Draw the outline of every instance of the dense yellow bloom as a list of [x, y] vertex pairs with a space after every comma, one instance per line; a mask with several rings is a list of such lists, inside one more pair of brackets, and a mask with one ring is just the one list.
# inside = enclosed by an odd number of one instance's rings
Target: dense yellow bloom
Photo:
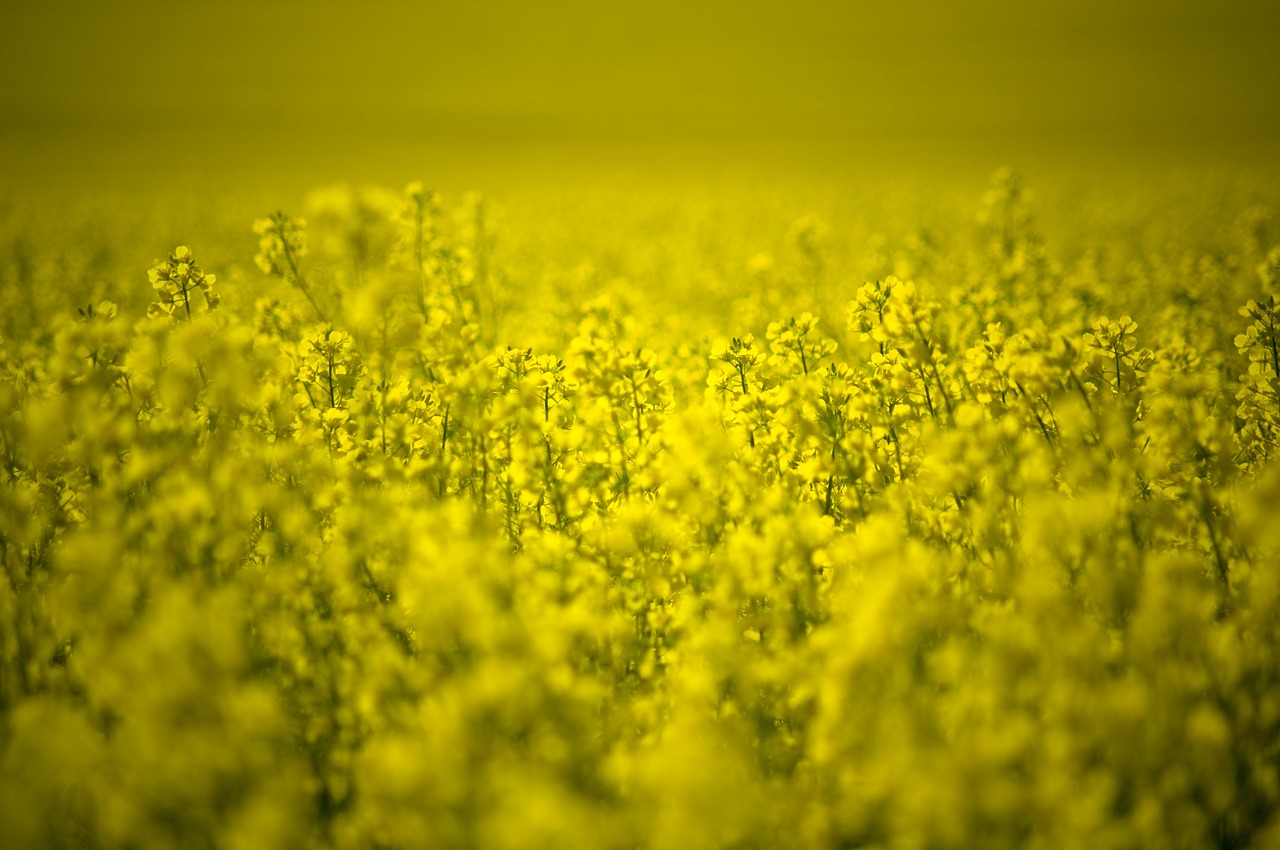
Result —
[[0, 839], [2, 847], [626, 848], [1268, 847], [1280, 836], [1280, 605], [1278, 313], [1273, 258], [1255, 244], [1220, 262], [1211, 236], [1116, 261], [1053, 252], [1033, 227], [1029, 194], [1014, 173], [1000, 172], [974, 214], [952, 214], [949, 233], [901, 228], [847, 251], [842, 229], [810, 215], [778, 228], [779, 254], [646, 256], [640, 239], [611, 258], [503, 250], [497, 208], [473, 196], [454, 209], [416, 183], [394, 205], [384, 192], [313, 196], [311, 254], [303, 221], [280, 213], [257, 222], [257, 268], [232, 261], [218, 280], [181, 246], [149, 272], [154, 292], [113, 291], [73, 317], [36, 310], [39, 290], [0, 292], [12, 314], [41, 317], [27, 335], [11, 320], [0, 343]]

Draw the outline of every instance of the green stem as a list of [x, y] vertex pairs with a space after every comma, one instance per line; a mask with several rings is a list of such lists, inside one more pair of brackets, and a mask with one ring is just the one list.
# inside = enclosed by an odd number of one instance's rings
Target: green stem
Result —
[[300, 273], [294, 256], [281, 228], [280, 236], [283, 253], [290, 269], [289, 282], [298, 287], [307, 299], [321, 321], [328, 322], [329, 320], [314, 298], [305, 279]]

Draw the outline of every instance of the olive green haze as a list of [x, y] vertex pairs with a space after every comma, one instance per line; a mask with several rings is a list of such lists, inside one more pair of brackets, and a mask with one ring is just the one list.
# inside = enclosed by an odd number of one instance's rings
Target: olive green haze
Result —
[[1265, 163], [1280, 124], [1277, 4], [1256, 0], [1221, 3], [1087, 0], [1052, 4], [994, 0], [974, 2], [674, 2], [492, 2], [260, 3], [233, 0], [197, 8], [155, 2], [10, 4], [0, 27], [0, 149], [6, 183], [29, 188], [204, 181], [364, 179], [401, 180], [448, 161], [464, 181], [498, 167], [586, 159], [642, 166], [656, 150], [687, 162], [905, 160], [920, 167], [973, 160], [980, 166], [1097, 159]]

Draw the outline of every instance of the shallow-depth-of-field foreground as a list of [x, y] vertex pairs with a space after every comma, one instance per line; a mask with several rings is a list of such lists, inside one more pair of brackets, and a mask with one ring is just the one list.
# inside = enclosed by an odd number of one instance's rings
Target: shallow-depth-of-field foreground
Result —
[[[1107, 199], [999, 172], [969, 195], [838, 198], [793, 213], [764, 194], [738, 196], [545, 198], [546, 207], [424, 189], [322, 188], [287, 207], [195, 216], [54, 217], [7, 205], [0, 266], [0, 846], [7, 848], [507, 848], [511, 850], [777, 848], [1267, 848], [1280, 843], [1280, 196], [1255, 188], [1160, 185]], [[178, 236], [153, 223], [182, 217], [197, 224]]]

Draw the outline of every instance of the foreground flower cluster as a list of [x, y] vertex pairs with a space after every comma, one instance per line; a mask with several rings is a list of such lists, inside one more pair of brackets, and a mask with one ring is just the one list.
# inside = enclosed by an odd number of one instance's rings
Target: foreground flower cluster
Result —
[[[0, 345], [0, 844], [7, 847], [642, 848], [1262, 847], [1280, 841], [1280, 425], [1280, 249], [1246, 244], [1232, 259], [1255, 290], [1247, 304], [1204, 304], [1156, 326], [1102, 313], [1103, 285], [1068, 282], [1030, 225], [1017, 178], [998, 174], [967, 255], [947, 258], [910, 244], [889, 273], [865, 285], [824, 279], [821, 222], [797, 223], [798, 279], [840, 291], [845, 308], [774, 316], [720, 341], [648, 337], [613, 298], [579, 308], [556, 351], [506, 346], [499, 337], [490, 221], [478, 200], [454, 214], [417, 184], [376, 224], [387, 243], [351, 238], [312, 252], [307, 221], [281, 213], [257, 222], [256, 299], [203, 268], [199, 244], [177, 247], [150, 270], [151, 309], [131, 313], [107, 301]], [[350, 210], [338, 233], [362, 233]]]

